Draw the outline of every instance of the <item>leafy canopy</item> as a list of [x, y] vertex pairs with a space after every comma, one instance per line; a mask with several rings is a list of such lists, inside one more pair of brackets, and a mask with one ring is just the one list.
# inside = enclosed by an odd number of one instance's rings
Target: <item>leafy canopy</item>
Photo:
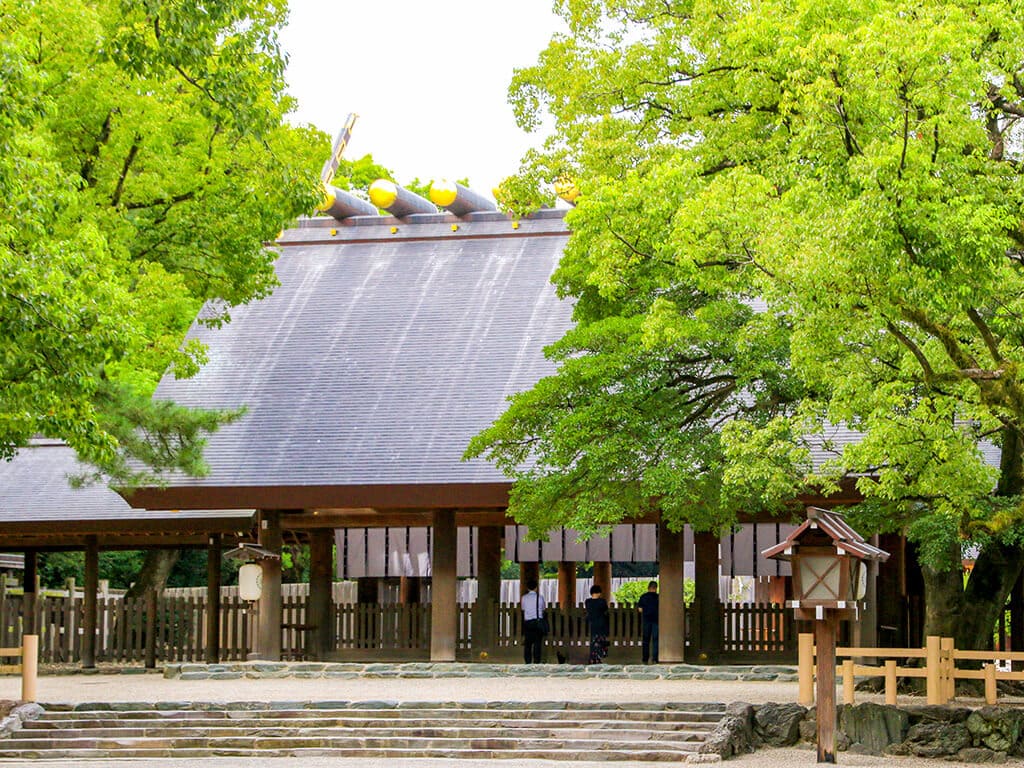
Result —
[[180, 346], [186, 329], [204, 301], [220, 308], [210, 322], [228, 320], [230, 307], [265, 295], [274, 287], [273, 253], [265, 247], [291, 218], [314, 208], [318, 167], [326, 151], [327, 138], [314, 130], [286, 126], [282, 120], [292, 105], [283, 90], [284, 59], [276, 35], [285, 17], [284, 1], [224, 0], [199, 6], [179, 0], [68, 0], [0, 0], [0, 456], [8, 457], [36, 433], [63, 439], [99, 470], [122, 482], [139, 481], [132, 460], [156, 472], [171, 468], [200, 473], [202, 434], [238, 414], [196, 411], [150, 401], [149, 394], [165, 371], [188, 377], [205, 361], [203, 348], [193, 343]]
[[[1022, 485], [1024, 295], [1020, 121], [1024, 111], [1020, 47], [1024, 10], [1005, 0], [866, 1], [563, 0], [556, 5], [571, 32], [554, 38], [535, 66], [517, 72], [510, 93], [521, 125], [532, 128], [548, 112], [556, 133], [504, 187], [524, 209], [544, 197], [539, 184], [572, 177], [584, 195], [568, 218], [573, 234], [555, 282], [576, 304], [577, 328], [549, 350], [560, 371], [514, 399], [507, 413], [470, 445], [470, 455], [489, 455], [516, 479], [512, 511], [538, 529], [561, 522], [587, 530], [660, 505], [674, 522], [721, 528], [741, 509], [775, 508], [811, 485], [831, 489], [843, 475], [855, 475], [875, 528], [909, 526], [919, 539], [1015, 539]], [[847, 424], [866, 435], [857, 446], [835, 446], [833, 462], [820, 463], [833, 424]], [[983, 438], [1004, 449], [998, 473], [982, 460]]]

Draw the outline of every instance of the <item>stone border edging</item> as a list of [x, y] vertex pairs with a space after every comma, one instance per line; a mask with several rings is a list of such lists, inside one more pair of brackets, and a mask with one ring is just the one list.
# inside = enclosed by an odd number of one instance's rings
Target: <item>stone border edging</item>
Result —
[[[1024, 756], [1024, 709], [1010, 706], [985, 706], [975, 709], [943, 705], [920, 705], [896, 706], [865, 702], [857, 705], [840, 705], [837, 710], [836, 748], [840, 751], [878, 755], [914, 756], [958, 762], [962, 764], [1005, 763], [1011, 758]], [[723, 759], [754, 751], [762, 746], [785, 747], [803, 742], [813, 744], [816, 738], [815, 710], [796, 704], [769, 703], [759, 705], [736, 703], [727, 706], [725, 715], [700, 748], [699, 752]]]
[[0, 720], [0, 738], [4, 738], [21, 729], [24, 722], [34, 720], [40, 717], [45, 711], [43, 707], [35, 703], [22, 703], [17, 706], [7, 715]]
[[203, 680], [306, 678], [342, 679], [377, 678], [429, 679], [434, 678], [547, 677], [563, 678], [645, 680], [687, 680], [793, 682], [797, 680], [796, 667], [783, 665], [723, 666], [700, 666], [685, 664], [643, 665], [597, 665], [442, 663], [421, 662], [399, 663], [307, 662], [278, 662], [252, 661], [215, 664], [171, 663], [163, 665], [163, 674], [166, 679]]

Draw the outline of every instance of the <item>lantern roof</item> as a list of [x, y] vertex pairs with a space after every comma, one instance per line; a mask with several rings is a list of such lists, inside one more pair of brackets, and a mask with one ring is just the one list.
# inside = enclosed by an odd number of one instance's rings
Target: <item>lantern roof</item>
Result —
[[792, 532], [783, 542], [762, 551], [763, 557], [784, 560], [790, 560], [793, 554], [794, 545], [799, 546], [810, 531], [818, 530], [827, 535], [837, 550], [862, 560], [883, 562], [888, 559], [889, 553], [870, 544], [852, 528], [840, 512], [813, 507], [808, 507], [806, 521]]

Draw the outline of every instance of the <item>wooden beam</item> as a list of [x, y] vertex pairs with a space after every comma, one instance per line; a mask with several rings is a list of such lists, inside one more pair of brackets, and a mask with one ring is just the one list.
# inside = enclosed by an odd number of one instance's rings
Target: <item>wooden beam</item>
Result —
[[89, 537], [86, 542], [85, 555], [85, 570], [83, 612], [83, 635], [81, 649], [81, 659], [82, 667], [87, 669], [96, 668], [96, 649], [98, 573], [98, 561], [99, 547], [95, 537]]
[[662, 663], [679, 663], [684, 661], [685, 636], [684, 579], [683, 531], [671, 532], [663, 522], [659, 527], [658, 535], [659, 585], [659, 623], [658, 660]]
[[[280, 559], [266, 558], [259, 562], [262, 569], [262, 593], [258, 603], [259, 621], [255, 654], [258, 659], [276, 661], [281, 660], [281, 651], [283, 611], [281, 598], [282, 566]], [[259, 517], [259, 545], [265, 549], [280, 555], [282, 548], [281, 512], [276, 510], [261, 510]]]
[[206, 641], [205, 656], [207, 664], [215, 664], [219, 662], [220, 652], [220, 628], [221, 606], [220, 598], [222, 577], [221, 566], [221, 534], [214, 533], [209, 536], [207, 551], [207, 574]]
[[431, 618], [430, 656], [431, 662], [455, 662], [458, 623], [457, 604], [457, 533], [454, 510], [442, 509], [435, 512], [433, 528], [431, 563], [432, 568], [431, 585], [431, 599], [432, 603]]

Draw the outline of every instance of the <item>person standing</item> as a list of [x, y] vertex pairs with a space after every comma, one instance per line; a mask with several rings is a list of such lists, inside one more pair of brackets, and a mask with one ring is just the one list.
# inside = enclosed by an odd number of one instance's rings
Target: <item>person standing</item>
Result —
[[600, 664], [606, 656], [608, 651], [609, 617], [608, 603], [602, 596], [602, 586], [594, 584], [590, 590], [591, 597], [586, 600], [584, 604], [590, 635], [590, 647], [589, 664]]
[[642, 625], [642, 660], [645, 665], [652, 661], [658, 664], [659, 610], [658, 582], [651, 580], [648, 585], [648, 591], [640, 597], [637, 605], [641, 613]]
[[544, 614], [546, 603], [543, 597], [539, 594], [537, 579], [530, 579], [527, 583], [527, 591], [521, 598], [521, 608], [523, 617], [524, 645], [524, 660], [526, 664], [535, 663], [540, 663], [544, 633], [541, 619]]

